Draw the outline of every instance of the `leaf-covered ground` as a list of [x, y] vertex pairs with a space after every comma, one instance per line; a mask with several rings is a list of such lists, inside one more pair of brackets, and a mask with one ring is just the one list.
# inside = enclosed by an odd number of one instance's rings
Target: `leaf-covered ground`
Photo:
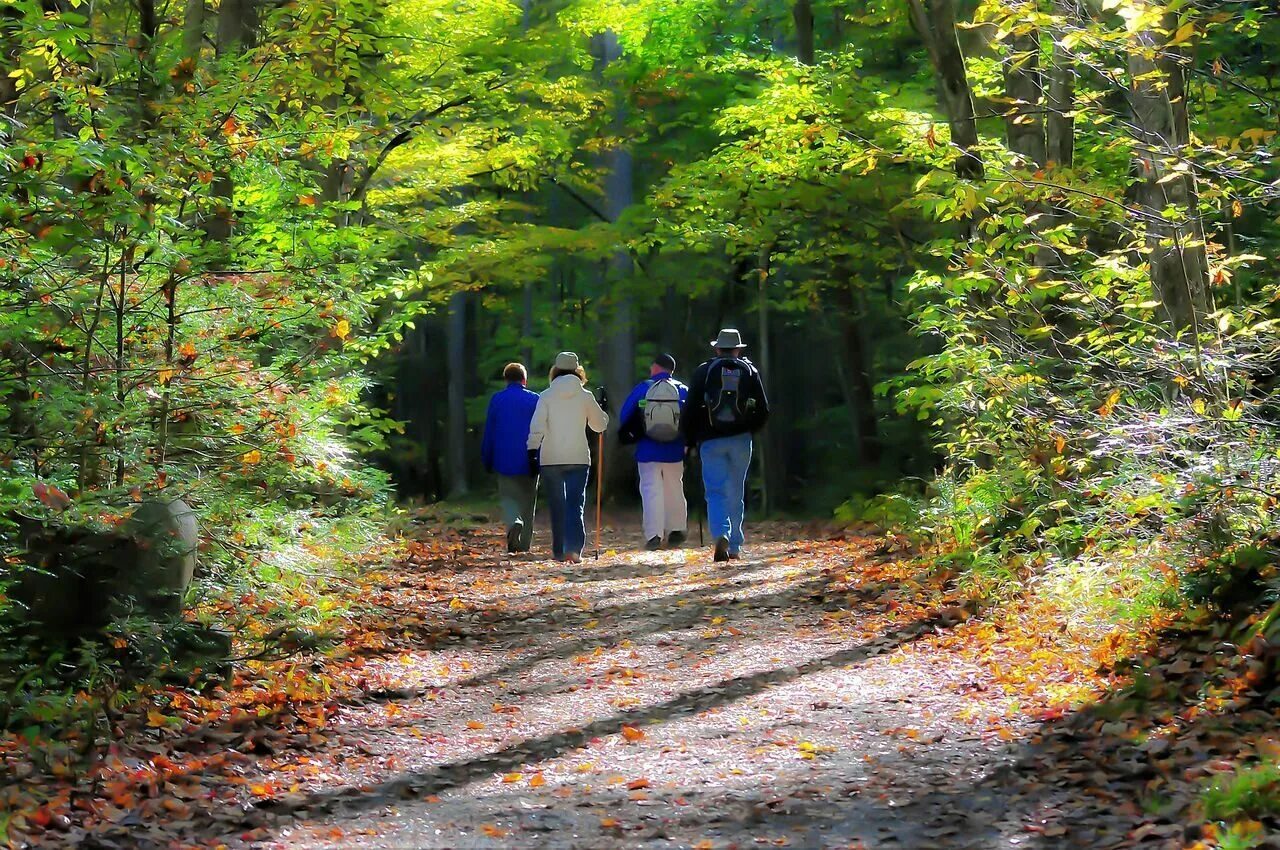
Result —
[[[1234, 666], [1208, 631], [1154, 650], [1143, 703], [1106, 696], [1111, 662], [1138, 648], [1135, 636], [1068, 626], [1056, 612], [1028, 605], [986, 612], [954, 592], [943, 574], [923, 578], [895, 539], [838, 536], [816, 540], [799, 527], [773, 526], [744, 560], [714, 565], [704, 551], [641, 553], [616, 550], [577, 566], [502, 557], [496, 535], [453, 531], [424, 535], [405, 562], [366, 577], [353, 627], [337, 654], [250, 665], [228, 691], [197, 698], [176, 690], [157, 694], [153, 708], [120, 716], [109, 752], [86, 769], [72, 742], [4, 740], [2, 749], [9, 836], [16, 846], [344, 848], [473, 847], [818, 847], [989, 848], [1225, 846], [1226, 828], [1202, 827], [1198, 805], [1207, 777], [1277, 748], [1266, 683], [1246, 659]], [[1229, 828], [1261, 837], [1267, 824], [1247, 822]]]

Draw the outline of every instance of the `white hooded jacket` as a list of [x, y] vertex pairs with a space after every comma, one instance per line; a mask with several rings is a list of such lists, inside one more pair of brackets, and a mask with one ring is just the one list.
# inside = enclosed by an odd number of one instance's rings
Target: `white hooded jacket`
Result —
[[561, 376], [552, 381], [547, 390], [540, 394], [534, 413], [527, 445], [528, 449], [540, 449], [540, 465], [591, 465], [591, 456], [586, 434], [587, 426], [598, 433], [606, 430], [609, 418], [575, 374]]

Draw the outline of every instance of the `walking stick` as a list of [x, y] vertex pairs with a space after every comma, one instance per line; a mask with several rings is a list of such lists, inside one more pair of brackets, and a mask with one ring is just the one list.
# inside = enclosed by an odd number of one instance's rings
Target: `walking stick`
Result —
[[604, 433], [599, 431], [597, 449], [597, 483], [596, 504], [595, 559], [599, 560], [600, 552], [602, 505], [602, 493], [604, 480], [603, 476], [604, 460]]

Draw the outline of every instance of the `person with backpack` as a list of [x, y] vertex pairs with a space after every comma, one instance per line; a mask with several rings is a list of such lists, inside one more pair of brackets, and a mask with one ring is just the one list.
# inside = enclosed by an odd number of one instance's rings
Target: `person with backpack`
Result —
[[587, 428], [599, 434], [606, 430], [609, 417], [591, 392], [586, 389], [587, 375], [574, 352], [560, 352], [550, 373], [550, 386], [538, 398], [527, 442], [529, 465], [540, 469], [551, 508], [553, 557], [560, 562], [580, 563], [586, 542], [584, 510], [591, 459]]
[[507, 552], [511, 554], [530, 551], [532, 545], [538, 476], [536, 468], [531, 467], [526, 449], [532, 420], [539, 396], [527, 388], [527, 370], [521, 363], [510, 363], [504, 368], [503, 377], [508, 386], [492, 396], [488, 407], [481, 448], [483, 466], [488, 473], [497, 473], [500, 502], [506, 529]]
[[635, 387], [621, 407], [620, 441], [624, 444], [635, 444], [643, 511], [643, 529], [647, 551], [659, 550], [664, 544], [677, 549], [687, 537], [687, 509], [683, 481], [685, 442], [681, 429], [682, 411], [688, 395], [688, 388], [674, 378], [675, 359], [666, 353], [656, 356], [650, 367], [650, 377]]
[[681, 427], [691, 452], [697, 452], [701, 459], [709, 526], [714, 542], [714, 560], [718, 562], [739, 558], [745, 539], [743, 527], [746, 481], [753, 449], [752, 434], [764, 427], [769, 415], [769, 405], [760, 372], [742, 353], [746, 347], [737, 329], [725, 328], [711, 344], [715, 356], [698, 367], [691, 380]]

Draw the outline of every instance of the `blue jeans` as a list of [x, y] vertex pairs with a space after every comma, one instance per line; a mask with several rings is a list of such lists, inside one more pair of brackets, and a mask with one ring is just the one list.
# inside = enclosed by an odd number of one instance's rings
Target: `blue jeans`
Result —
[[546, 486], [551, 516], [553, 556], [558, 559], [568, 554], [581, 555], [586, 541], [584, 510], [589, 469], [589, 465], [549, 465], [541, 467], [541, 477]]
[[745, 507], [745, 486], [753, 448], [751, 433], [706, 440], [700, 446], [703, 480], [706, 497], [709, 531], [713, 539], [728, 537], [730, 553], [738, 553], [744, 542], [743, 522]]

